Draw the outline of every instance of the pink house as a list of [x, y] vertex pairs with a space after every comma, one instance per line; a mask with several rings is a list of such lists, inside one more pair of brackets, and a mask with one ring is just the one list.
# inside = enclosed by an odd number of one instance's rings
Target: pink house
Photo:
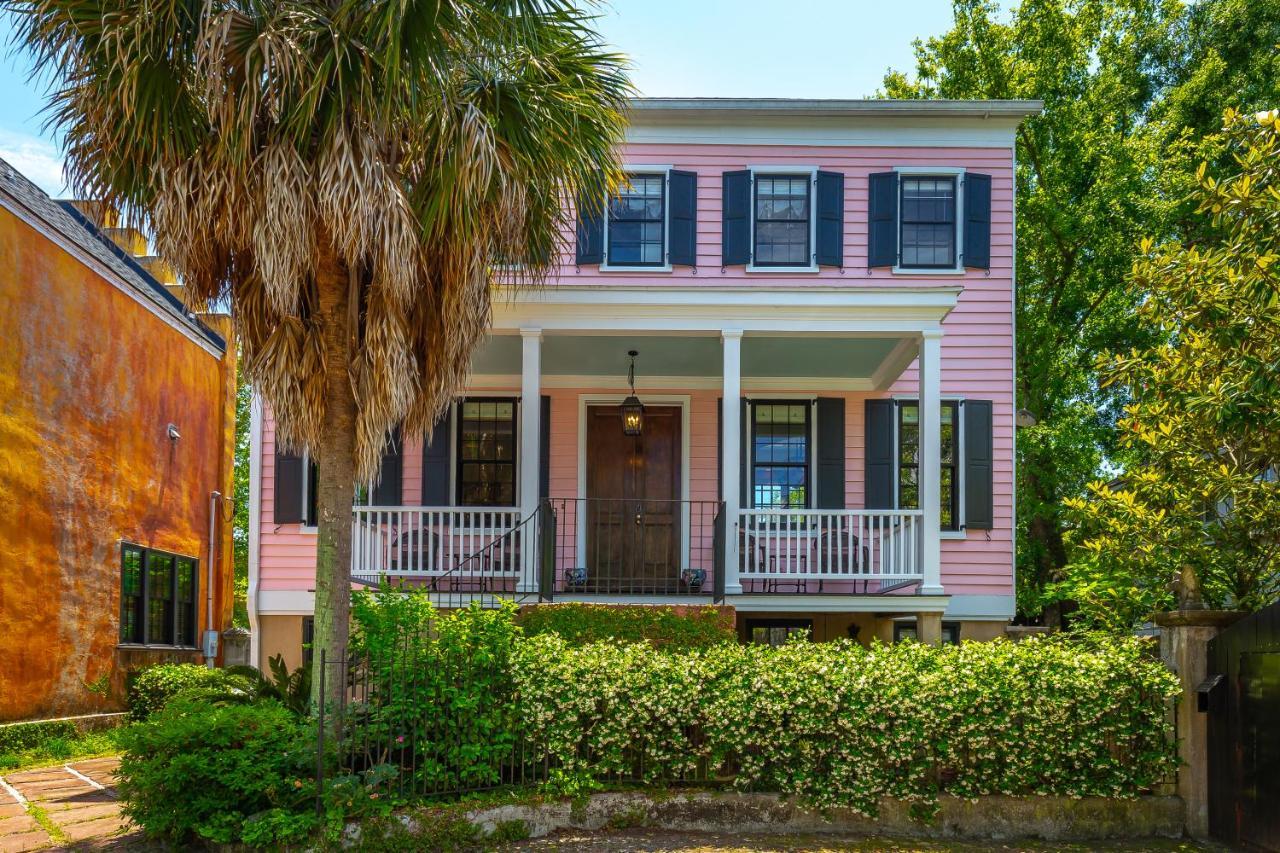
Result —
[[[425, 587], [445, 607], [476, 599], [731, 605], [744, 640], [775, 642], [799, 630], [815, 637], [983, 639], [998, 635], [1014, 614], [1014, 135], [1020, 120], [1039, 111], [1038, 102], [643, 99], [635, 101], [624, 156], [630, 183], [605, 204], [582, 204], [557, 275], [544, 289], [497, 296], [490, 336], [474, 357], [469, 386], [427, 443], [406, 435], [355, 508], [353, 574], [364, 583], [385, 579]], [[278, 651], [300, 660], [314, 602], [314, 496], [310, 460], [277, 452], [269, 413], [257, 409], [253, 425], [250, 597], [257, 661]]]

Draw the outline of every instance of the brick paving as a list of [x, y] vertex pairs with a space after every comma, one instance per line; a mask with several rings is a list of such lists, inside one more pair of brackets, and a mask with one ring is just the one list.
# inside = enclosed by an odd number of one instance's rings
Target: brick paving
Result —
[[[100, 850], [132, 848], [141, 842], [139, 835], [122, 815], [114, 789], [114, 773], [120, 761], [116, 758], [101, 758], [69, 763], [59, 766], [14, 772], [0, 776], [0, 853], [22, 853], [29, 850], [50, 849]], [[42, 812], [47, 823], [42, 826], [35, 816]], [[49, 825], [55, 828], [50, 835]]]

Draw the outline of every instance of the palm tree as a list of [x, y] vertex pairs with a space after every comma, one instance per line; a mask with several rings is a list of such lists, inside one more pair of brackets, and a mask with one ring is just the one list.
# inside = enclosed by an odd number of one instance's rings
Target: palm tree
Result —
[[49, 121], [65, 135], [67, 180], [78, 194], [112, 202], [152, 231], [158, 251], [181, 273], [192, 308], [231, 307], [245, 370], [274, 413], [278, 442], [310, 452], [319, 464], [315, 645], [335, 660], [346, 646], [349, 624], [351, 509], [356, 484], [375, 477], [382, 450], [396, 424], [408, 434], [427, 434], [465, 378], [471, 352], [487, 328], [493, 287], [537, 285], [550, 273], [566, 228], [563, 199], [619, 179], [616, 157], [630, 88], [619, 56], [603, 49], [588, 17], [565, 0], [0, 0], [18, 19], [17, 39], [35, 54], [37, 71], [54, 72]]

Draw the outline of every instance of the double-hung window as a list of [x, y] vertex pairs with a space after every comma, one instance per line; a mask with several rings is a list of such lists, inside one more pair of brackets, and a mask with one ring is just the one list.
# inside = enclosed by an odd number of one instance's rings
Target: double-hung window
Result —
[[807, 401], [754, 402], [751, 406], [751, 470], [752, 504], [756, 509], [787, 509], [808, 508], [810, 499], [811, 428], [810, 423], [811, 404]]
[[[898, 507], [904, 509], [919, 509], [920, 420], [918, 403], [914, 401], [899, 401], [897, 408], [897, 479]], [[959, 528], [958, 485], [958, 421], [959, 403], [953, 400], [941, 402], [940, 514], [942, 530], [955, 530]]]
[[957, 184], [955, 176], [926, 176], [902, 175], [900, 182], [900, 267], [914, 269], [951, 269], [956, 266], [957, 226]]
[[198, 559], [159, 551], [128, 543], [122, 543], [120, 639], [122, 643], [192, 647], [196, 645], [196, 611], [198, 587]]
[[756, 173], [754, 177], [755, 192], [754, 203], [754, 239], [753, 266], [808, 267], [812, 262], [811, 235], [811, 199], [812, 177], [807, 174], [789, 175]]
[[665, 193], [666, 175], [662, 173], [649, 174], [631, 174], [608, 206], [607, 247], [607, 264], [614, 266], [662, 266], [666, 263], [665, 228]]
[[510, 398], [489, 399], [465, 399], [458, 404], [457, 480], [459, 505], [512, 507], [516, 501], [516, 428], [517, 402]]

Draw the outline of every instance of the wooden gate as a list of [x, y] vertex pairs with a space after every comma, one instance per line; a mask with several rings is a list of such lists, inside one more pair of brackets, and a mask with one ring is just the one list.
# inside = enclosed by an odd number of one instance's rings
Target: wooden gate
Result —
[[1215, 837], [1233, 844], [1242, 844], [1271, 851], [1280, 851], [1280, 604], [1273, 605], [1230, 626], [1209, 643], [1205, 692], [1209, 712], [1208, 741], [1210, 831]]

